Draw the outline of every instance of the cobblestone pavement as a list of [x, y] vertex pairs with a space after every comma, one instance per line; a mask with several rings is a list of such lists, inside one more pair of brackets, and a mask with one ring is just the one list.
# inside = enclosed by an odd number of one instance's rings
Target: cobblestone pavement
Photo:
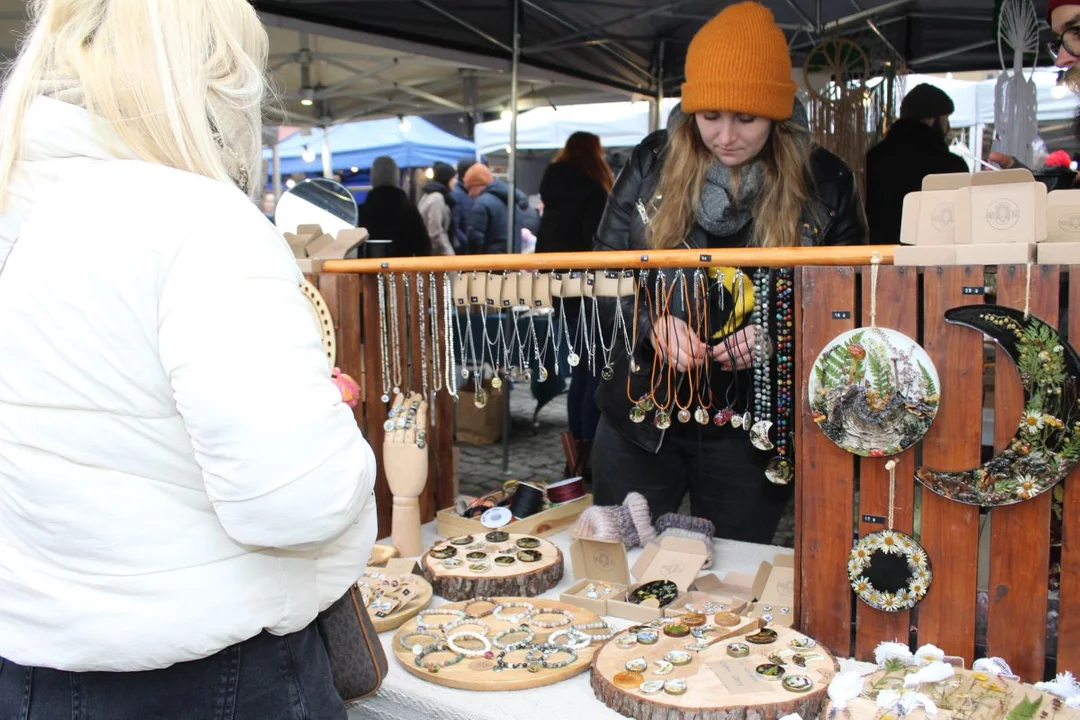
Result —
[[[526, 386], [519, 385], [511, 394], [511, 417], [512, 423], [508, 471], [504, 474], [502, 470], [502, 442], [486, 445], [458, 444], [459, 458], [458, 462], [459, 492], [466, 495], [478, 495], [496, 489], [507, 479], [554, 481], [564, 478], [565, 460], [559, 435], [566, 429], [566, 395], [560, 395], [542, 408], [537, 417], [537, 425], [533, 425], [534, 401]], [[774, 544], [792, 547], [794, 540], [794, 507], [790, 505], [774, 537]], [[681, 512], [689, 513], [688, 498], [684, 502]]]

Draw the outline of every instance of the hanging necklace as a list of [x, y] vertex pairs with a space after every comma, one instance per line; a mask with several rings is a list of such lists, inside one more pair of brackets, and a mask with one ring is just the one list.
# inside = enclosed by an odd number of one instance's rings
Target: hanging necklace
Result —
[[[692, 418], [690, 408], [695, 398], [694, 370], [689, 368], [687, 372], [679, 377], [678, 384], [673, 395], [672, 401], [677, 410], [676, 419], [683, 424], [689, 423]], [[694, 323], [690, 307], [689, 288], [684, 272], [680, 267], [676, 274], [676, 285], [682, 290], [679, 294], [683, 310], [687, 313], [687, 328], [694, 328]], [[680, 403], [680, 395], [684, 379], [689, 382], [689, 394], [685, 406]]]
[[[483, 329], [479, 353], [476, 352], [475, 346], [472, 347], [473, 369], [473, 383], [475, 390], [474, 405], [479, 408], [485, 407], [489, 398], [483, 386], [484, 376], [483, 368], [485, 361], [487, 344], [486, 321], [486, 314], [482, 305], [480, 315]], [[471, 347], [473, 344], [471, 327], [469, 337]]]
[[[491, 387], [496, 390], [500, 389], [502, 385], [502, 380], [499, 376], [499, 372], [497, 355], [498, 349], [496, 343], [499, 337], [499, 333], [496, 334], [496, 339], [494, 342], [490, 337], [488, 331], [488, 318], [486, 304], [480, 304], [480, 314], [482, 330], [481, 336], [480, 365], [481, 370], [486, 361], [486, 358], [490, 355], [493, 374], [491, 381]], [[499, 328], [501, 333], [501, 322]], [[483, 375], [480, 376], [482, 381]]]
[[[730, 319], [721, 313], [721, 341], [729, 358], [734, 359], [735, 355], [732, 339], [735, 331], [734, 326], [737, 310], [741, 306], [742, 296], [742, 269], [736, 268], [733, 278], [732, 295], [733, 300]], [[739, 372], [734, 369], [731, 373], [731, 378], [725, 390], [725, 407], [717, 412], [713, 419], [714, 425], [721, 427], [730, 423], [735, 429], [743, 426], [743, 415], [735, 415], [734, 406], [739, 396]], [[721, 272], [719, 287], [720, 293], [724, 291], [723, 275]], [[733, 325], [733, 332], [725, 333], [728, 323]]]
[[528, 361], [528, 348], [530, 340], [530, 335], [528, 330], [522, 334], [520, 331], [520, 317], [514, 317], [514, 324], [515, 330], [514, 335], [515, 345], [518, 351], [518, 362], [525, 381], [531, 381], [531, 372]]
[[[428, 309], [425, 305], [425, 292], [424, 277], [422, 273], [416, 273], [417, 306], [418, 310], [417, 317], [419, 336], [422, 398], [426, 401], [430, 401], [429, 388], [427, 345], [427, 325], [426, 321]], [[437, 326], [437, 316], [433, 316], [433, 323]], [[408, 297], [408, 291], [406, 287], [406, 294]]]
[[429, 272], [428, 285], [430, 294], [429, 299], [428, 310], [431, 320], [431, 335], [429, 339], [431, 343], [431, 390], [436, 394], [443, 389], [443, 375], [441, 363], [439, 319], [440, 314], [438, 287], [435, 272]]
[[[707, 352], [703, 361], [696, 369], [696, 399], [698, 405], [693, 414], [694, 420], [701, 425], [707, 425], [710, 419], [711, 398], [712, 392], [710, 375], [711, 371], [711, 353]], [[707, 338], [709, 329], [709, 319], [708, 310], [709, 304], [707, 279], [700, 267], [694, 272], [694, 283], [693, 302], [697, 320], [697, 332], [699, 338]]]
[[[646, 415], [653, 407], [648, 393], [644, 394], [639, 398], [634, 398], [632, 393], [631, 380], [632, 374], [638, 370], [631, 349], [630, 356], [630, 369], [627, 373], [626, 384], [626, 394], [631, 406], [629, 416], [633, 423], [642, 423], [646, 419]], [[643, 269], [639, 271], [638, 281], [635, 285], [632, 337], [632, 349], [637, 347], [641, 293], [645, 290], [645, 302], [649, 304], [649, 298], [647, 284], [647, 272]], [[650, 315], [649, 319], [651, 324], [651, 308], [646, 308]]]
[[774, 423], [771, 418], [772, 412], [770, 359], [768, 346], [770, 337], [769, 318], [769, 299], [772, 273], [764, 268], [758, 268], [754, 275], [755, 296], [754, 300], [755, 316], [753, 326], [755, 330], [755, 338], [753, 350], [753, 386], [754, 394], [753, 403], [755, 420], [749, 429], [752, 443], [757, 449], [765, 451], [773, 449], [774, 445], [768, 436]]
[[615, 317], [610, 344], [605, 343], [603, 331], [599, 314], [599, 303], [597, 299], [593, 301], [594, 326], [599, 327], [599, 341], [603, 366], [601, 370], [602, 380], [609, 381], [614, 377], [614, 369], [612, 363], [612, 355], [618, 339], [620, 320], [622, 314], [621, 309], [616, 299]]
[[[471, 321], [470, 304], [464, 305], [464, 312], [459, 311], [455, 311], [454, 316], [454, 323], [456, 326], [460, 351], [459, 355], [462, 365], [460, 372], [462, 380], [468, 380], [470, 373], [468, 366], [468, 355], [467, 351], [471, 344]], [[465, 315], [465, 331], [462, 330], [461, 323], [462, 315]]]
[[[458, 401], [457, 382], [457, 376], [453, 369], [452, 349], [454, 345], [453, 340], [452, 324], [450, 317], [452, 313], [456, 313], [453, 306], [452, 291], [452, 284], [449, 274], [443, 273], [443, 300], [445, 340], [444, 345], [444, 362], [445, 386], [455, 401]], [[464, 355], [462, 361], [464, 367]]]
[[400, 351], [400, 338], [398, 302], [395, 273], [390, 273], [388, 281], [390, 322], [391, 334], [392, 383], [393, 383], [392, 391], [395, 396], [401, 392], [402, 374]]
[[794, 465], [792, 461], [793, 395], [794, 365], [793, 316], [793, 273], [790, 268], [780, 269], [777, 278], [777, 307], [776, 311], [777, 333], [776, 361], [777, 365], [776, 412], [776, 456], [769, 460], [766, 466], [766, 476], [769, 481], [779, 485], [790, 484], [794, 475]]
[[385, 279], [382, 273], [377, 273], [377, 290], [379, 313], [379, 343], [380, 349], [382, 392], [381, 401], [385, 404], [390, 403], [391, 375], [389, 362], [387, 317], [386, 304], [386, 294]]
[[548, 348], [551, 340], [551, 325], [550, 318], [547, 324], [547, 332], [545, 336], [545, 341], [542, 351], [538, 340], [535, 325], [535, 313], [530, 311], [529, 316], [530, 332], [532, 339], [534, 354], [538, 369], [537, 373], [540, 382], [547, 382], [549, 373], [545, 366], [545, 362]]
[[560, 310], [560, 321], [561, 329], [566, 341], [568, 350], [567, 363], [572, 367], [576, 367], [580, 362], [580, 356], [575, 352], [574, 345], [574, 341], [570, 336], [566, 321], [565, 302]]
[[[653, 421], [656, 428], [664, 431], [671, 426], [671, 416], [670, 409], [674, 402], [675, 392], [673, 378], [676, 366], [658, 352], [654, 356], [650, 384], [650, 398], [655, 409]], [[663, 273], [658, 273], [657, 284], [657, 297], [654, 305], [655, 313], [650, 313], [650, 320], [655, 327], [660, 318], [671, 316], [671, 299], [678, 282], [673, 282], [670, 289], [667, 288], [666, 278]], [[660, 384], [664, 384], [666, 388], [664, 400], [662, 404], [656, 394]], [[657, 377], [657, 367], [661, 368], [659, 381]]]
[[403, 366], [404, 374], [404, 384], [407, 394], [411, 392], [414, 372], [412, 340], [412, 322], [413, 318], [412, 303], [412, 295], [410, 291], [409, 273], [402, 273], [403, 292], [405, 309], [404, 338], [405, 361]]

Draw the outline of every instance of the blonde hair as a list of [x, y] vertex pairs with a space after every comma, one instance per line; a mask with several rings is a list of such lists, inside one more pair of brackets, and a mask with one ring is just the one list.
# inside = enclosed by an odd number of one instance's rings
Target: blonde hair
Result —
[[[774, 122], [770, 137], [761, 155], [765, 169], [765, 178], [754, 200], [752, 247], [792, 247], [800, 244], [799, 223], [811, 195], [810, 140], [807, 130], [790, 120]], [[655, 212], [647, 228], [647, 238], [652, 249], [678, 248], [688, 236], [698, 215], [701, 194], [710, 164], [717, 161], [700, 136], [694, 114], [686, 114], [672, 129], [654, 201]], [[737, 196], [738, 169], [734, 169], [732, 194]]]
[[[260, 178], [262, 105], [267, 89], [265, 70], [268, 50], [267, 34], [248, 0], [30, 0], [32, 23], [0, 99], [0, 209], [6, 204], [13, 173], [21, 153], [23, 123], [35, 97], [43, 95], [84, 107], [96, 121], [105, 123], [124, 147], [110, 149], [123, 155], [228, 182]], [[252, 181], [252, 191], [261, 190], [262, 183]], [[104, 143], [111, 133], [102, 133]]]

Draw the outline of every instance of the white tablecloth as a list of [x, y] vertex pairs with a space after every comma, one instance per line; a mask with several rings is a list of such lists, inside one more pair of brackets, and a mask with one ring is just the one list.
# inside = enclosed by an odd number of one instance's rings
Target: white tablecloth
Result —
[[[530, 690], [503, 692], [480, 692], [451, 689], [419, 679], [402, 669], [391, 648], [395, 631], [382, 634], [381, 638], [389, 660], [390, 671], [377, 695], [359, 703], [350, 709], [349, 720], [560, 720], [586, 717], [590, 719], [613, 720], [623, 717], [596, 700], [590, 687], [588, 671], [563, 682]], [[783, 548], [724, 540], [714, 540], [714, 562], [709, 571], [722, 576], [731, 571], [754, 574], [762, 561], [771, 561], [776, 554], [790, 551]], [[569, 546], [572, 540], [568, 530], [548, 538], [564, 552], [565, 575], [557, 587], [541, 596], [554, 599], [574, 582], [569, 560]], [[423, 527], [424, 546], [430, 548], [437, 536], [434, 521]], [[607, 618], [613, 627], [623, 629], [633, 623], [617, 618]], [[634, 549], [628, 552], [631, 566], [642, 550]], [[440, 605], [447, 601], [436, 596], [431, 604]]]

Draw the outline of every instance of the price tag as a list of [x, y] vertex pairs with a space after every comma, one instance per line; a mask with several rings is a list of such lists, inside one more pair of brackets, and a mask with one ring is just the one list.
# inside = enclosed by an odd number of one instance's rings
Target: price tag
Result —
[[985, 286], [964, 286], [962, 289], [962, 294], [966, 296], [979, 295], [985, 295]]
[[875, 524], [886, 525], [886, 518], [882, 516], [871, 515], [867, 514], [863, 514], [861, 517], [862, 522], [870, 524]]
[[834, 320], [845, 320], [851, 318], [851, 312], [845, 310], [843, 311], [833, 311], [832, 316]]

